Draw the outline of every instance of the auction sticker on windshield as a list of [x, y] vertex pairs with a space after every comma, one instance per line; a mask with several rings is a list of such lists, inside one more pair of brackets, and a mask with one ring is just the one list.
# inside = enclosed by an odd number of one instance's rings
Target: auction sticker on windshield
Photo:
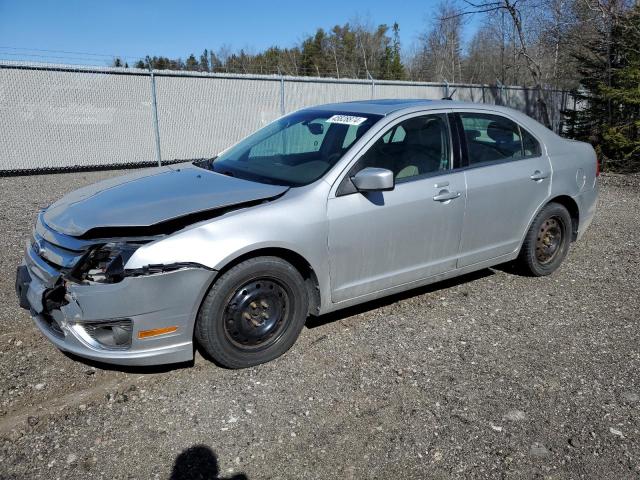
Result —
[[362, 117], [345, 115], [334, 115], [325, 121], [328, 123], [344, 124], [351, 125], [359, 125], [368, 119], [366, 117]]

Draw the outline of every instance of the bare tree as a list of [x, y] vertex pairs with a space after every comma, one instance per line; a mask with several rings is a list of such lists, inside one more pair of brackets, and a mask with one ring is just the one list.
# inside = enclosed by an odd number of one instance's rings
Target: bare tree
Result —
[[418, 51], [412, 58], [410, 70], [413, 75], [423, 80], [456, 82], [462, 80], [462, 28], [463, 24], [461, 12], [450, 4], [443, 2], [438, 5], [438, 15], [428, 31], [421, 36]]
[[498, 78], [502, 83], [506, 83], [505, 76], [504, 45], [502, 32], [499, 30], [500, 25], [487, 21], [484, 25], [480, 27], [474, 35], [469, 44], [467, 54], [463, 60], [462, 73], [464, 80], [470, 83], [479, 83], [494, 84]]
[[450, 18], [460, 17], [465, 15], [494, 12], [504, 12], [509, 18], [514, 30], [514, 35], [518, 44], [517, 55], [524, 60], [534, 87], [537, 93], [538, 114], [539, 118], [546, 126], [550, 127], [551, 123], [549, 118], [547, 105], [543, 95], [543, 79], [542, 70], [540, 64], [533, 56], [531, 50], [525, 31], [522, 13], [522, 8], [531, 7], [531, 0], [501, 0], [486, 2], [479, 2], [468, 0], [464, 0], [468, 7], [467, 9], [453, 15]]

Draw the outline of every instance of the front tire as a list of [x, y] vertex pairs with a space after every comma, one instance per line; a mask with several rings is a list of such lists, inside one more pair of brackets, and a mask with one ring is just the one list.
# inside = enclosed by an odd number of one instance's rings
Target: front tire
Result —
[[567, 255], [571, 241], [572, 223], [571, 217], [568, 211], [563, 205], [556, 203], [549, 203], [538, 213], [528, 231], [516, 263], [522, 273], [532, 276], [546, 276], [557, 270]]
[[295, 342], [306, 321], [308, 310], [308, 298], [304, 280], [295, 267], [280, 258], [267, 256], [249, 259], [233, 267], [217, 279], [203, 301], [195, 326], [195, 336], [198, 343], [215, 362], [223, 366], [236, 369], [254, 366], [274, 359], [285, 353]]

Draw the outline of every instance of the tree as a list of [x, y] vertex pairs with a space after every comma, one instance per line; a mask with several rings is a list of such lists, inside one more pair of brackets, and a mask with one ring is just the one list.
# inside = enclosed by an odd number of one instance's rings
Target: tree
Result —
[[192, 71], [196, 71], [199, 69], [199, 65], [198, 61], [194, 55], [195, 54], [190, 54], [185, 63], [185, 69], [188, 70]]
[[321, 76], [330, 70], [329, 63], [329, 59], [327, 53], [327, 42], [328, 40], [324, 29], [318, 29], [313, 37], [308, 37], [302, 42], [301, 63], [301, 69], [304, 75]]
[[386, 29], [385, 31], [385, 35], [382, 41], [384, 45], [384, 51], [379, 60], [379, 64], [377, 70], [377, 78], [384, 79], [396, 79], [396, 80], [404, 78], [404, 68], [401, 63], [400, 54], [399, 25], [396, 22], [392, 27], [393, 37], [390, 41], [386, 36]]
[[616, 171], [640, 171], [640, 60], [640, 5], [627, 10], [621, 2], [612, 1], [605, 5], [601, 3], [601, 22], [599, 26], [599, 35], [586, 44], [584, 49], [576, 53], [581, 79], [580, 88], [576, 94], [582, 108], [574, 112], [567, 112], [570, 133], [577, 138], [590, 142], [596, 146], [603, 168]]
[[393, 79], [400, 80], [404, 78], [405, 74], [404, 67], [401, 60], [401, 46], [399, 34], [399, 23], [394, 23], [392, 28], [393, 34], [393, 40], [391, 66], [391, 78]]
[[[571, 53], [571, 45], [579, 45], [580, 41], [574, 42], [576, 35], [574, 35], [578, 21], [571, 0], [547, 0], [546, 15], [541, 15], [537, 28], [539, 35], [540, 54], [551, 60], [541, 64], [543, 76], [547, 79], [549, 84], [555, 88], [562, 88], [567, 86], [576, 87], [575, 76], [576, 66]], [[584, 28], [580, 28], [580, 34], [585, 35]]]
[[462, 77], [467, 82], [472, 83], [495, 84], [497, 79], [504, 84], [508, 83], [505, 78], [506, 74], [504, 58], [502, 54], [502, 36], [498, 26], [488, 22], [479, 28], [472, 38], [469, 45], [467, 54], [462, 63]]
[[[475, 1], [465, 0], [465, 2], [470, 8], [447, 17], [449, 19], [454, 19], [465, 15], [487, 13], [502, 13], [507, 16], [513, 28], [514, 36], [517, 43], [517, 51], [514, 47], [514, 54], [525, 63], [527, 69], [536, 92], [537, 114], [538, 119], [547, 126], [551, 127], [546, 101], [543, 92], [543, 77], [540, 63], [533, 57], [531, 45], [531, 38], [526, 35], [525, 26], [523, 19], [523, 11], [535, 8], [530, 0], [499, 0], [479, 3]], [[532, 18], [530, 10], [525, 18]]]
[[209, 66], [209, 53], [207, 49], [204, 49], [204, 50], [200, 57], [200, 70], [206, 72], [210, 71]]
[[209, 70], [210, 72], [214, 72], [221, 71], [222, 63], [222, 62], [217, 55], [217, 54], [210, 50], [209, 53]]
[[461, 12], [450, 4], [441, 1], [438, 7], [438, 14], [431, 28], [421, 36], [419, 50], [413, 61], [413, 71], [419, 80], [456, 82], [462, 80], [461, 66], [462, 62], [462, 17]]

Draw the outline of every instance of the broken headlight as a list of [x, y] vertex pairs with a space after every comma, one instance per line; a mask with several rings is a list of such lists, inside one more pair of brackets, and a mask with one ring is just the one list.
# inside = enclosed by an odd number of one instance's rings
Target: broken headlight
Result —
[[87, 252], [78, 263], [70, 272], [69, 277], [74, 280], [79, 281], [86, 281], [102, 283], [115, 283], [121, 281], [124, 277], [124, 266], [132, 255], [143, 244], [139, 243], [114, 242], [105, 244], [95, 247]]

